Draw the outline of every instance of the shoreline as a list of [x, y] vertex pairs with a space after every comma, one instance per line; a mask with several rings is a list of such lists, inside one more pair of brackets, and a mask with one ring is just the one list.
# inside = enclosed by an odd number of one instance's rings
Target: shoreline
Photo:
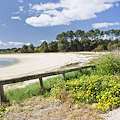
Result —
[[[8, 62], [8, 63], [3, 65], [1, 64], [0, 64], [0, 68], [3, 68], [8, 67], [12, 65], [16, 64], [20, 62], [19, 59], [16, 58], [0, 58], [0, 62], [1, 62], [1, 59], [4, 59], [2, 61], [4, 61], [4, 60]], [[9, 60], [10, 60], [10, 61], [9, 62]], [[12, 61], [11, 62], [11, 60], [12, 60]]]
[[[4, 79], [6, 78], [7, 80], [7, 76], [12, 77], [25, 74], [31, 74], [41, 72], [46, 72], [54, 69], [61, 68], [59, 67], [64, 66], [68, 64], [79, 62], [84, 63], [88, 62], [88, 59], [93, 55], [85, 55], [74, 53], [42, 53], [38, 54], [12, 54], [4, 55], [0, 56], [0, 58], [10, 58], [17, 59], [18, 62], [12, 65], [8, 66], [4, 68], [0, 68], [0, 72], [1, 74], [0, 79]], [[9, 76], [8, 76], [8, 72], [9, 74]]]

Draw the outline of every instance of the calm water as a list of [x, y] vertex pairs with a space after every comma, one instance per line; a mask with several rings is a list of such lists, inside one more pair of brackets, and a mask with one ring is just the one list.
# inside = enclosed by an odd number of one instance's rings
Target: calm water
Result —
[[17, 60], [16, 59], [6, 58], [0, 58], [0, 68], [3, 67], [5, 67], [13, 64], [17, 62]]

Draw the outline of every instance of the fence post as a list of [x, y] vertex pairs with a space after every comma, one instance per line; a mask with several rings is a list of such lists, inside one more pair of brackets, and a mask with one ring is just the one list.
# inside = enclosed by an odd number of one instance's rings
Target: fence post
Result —
[[5, 102], [6, 98], [5, 100], [4, 91], [3, 85], [0, 85], [0, 104], [1, 106], [2, 102]]
[[92, 66], [92, 70], [96, 70], [96, 66]]
[[65, 72], [63, 72], [62, 74], [64, 81], [65, 79]]
[[45, 90], [43, 83], [42, 77], [39, 78], [40, 86], [41, 87], [40, 90], [41, 94], [44, 94]]

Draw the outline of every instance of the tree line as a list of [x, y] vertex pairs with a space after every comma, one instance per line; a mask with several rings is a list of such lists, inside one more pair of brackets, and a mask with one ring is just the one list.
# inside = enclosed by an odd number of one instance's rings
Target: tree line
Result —
[[56, 36], [56, 40], [50, 42], [44, 41], [39, 45], [36, 48], [33, 44], [27, 45], [23, 45], [23, 47], [21, 48], [2, 49], [1, 48], [0, 53], [26, 53], [47, 52], [71, 52], [88, 51], [111, 51], [120, 48], [120, 30], [113, 30], [104, 31], [97, 29], [91, 29], [93, 30], [86, 31], [80, 30], [63, 32], [59, 34]]

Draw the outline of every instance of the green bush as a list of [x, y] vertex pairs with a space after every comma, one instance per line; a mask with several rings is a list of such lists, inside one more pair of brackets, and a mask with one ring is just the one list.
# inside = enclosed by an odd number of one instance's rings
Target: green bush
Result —
[[116, 55], [109, 54], [109, 55], [101, 57], [98, 61], [97, 59], [97, 62], [95, 62], [96, 66], [97, 70], [96, 68], [96, 73], [100, 75], [111, 75], [120, 74], [120, 57], [118, 56], [114, 56]]
[[63, 81], [62, 77], [58, 76], [57, 77], [53, 77], [48, 79], [44, 81], [45, 88], [51, 88], [51, 89], [57, 84]]
[[0, 119], [3, 119], [1, 118], [5, 115], [4, 114], [6, 111], [7, 110], [6, 107], [2, 106], [0, 106]]
[[95, 103], [97, 104], [97, 108], [103, 111], [109, 110], [116, 107], [120, 106], [120, 76], [116, 76], [110, 75], [112, 76], [106, 76], [92, 75], [90, 76], [83, 76], [79, 79], [78, 79], [67, 81], [66, 86], [67, 86], [67, 90], [71, 91], [72, 95], [74, 100], [77, 101], [84, 103], [86, 103], [90, 104]]
[[91, 68], [89, 69], [84, 69], [79, 71], [69, 72], [71, 73], [66, 73], [65, 78], [67, 80], [76, 79], [74, 78], [78, 79], [80, 76], [87, 75], [91, 75], [92, 71], [91, 72]]
[[53, 88], [52, 86], [50, 93], [51, 92], [50, 94], [52, 94], [50, 95], [56, 98], [58, 98], [59, 94], [61, 93], [64, 88], [65, 90], [65, 81], [62, 80], [61, 82], [60, 80], [55, 84], [54, 84]]

